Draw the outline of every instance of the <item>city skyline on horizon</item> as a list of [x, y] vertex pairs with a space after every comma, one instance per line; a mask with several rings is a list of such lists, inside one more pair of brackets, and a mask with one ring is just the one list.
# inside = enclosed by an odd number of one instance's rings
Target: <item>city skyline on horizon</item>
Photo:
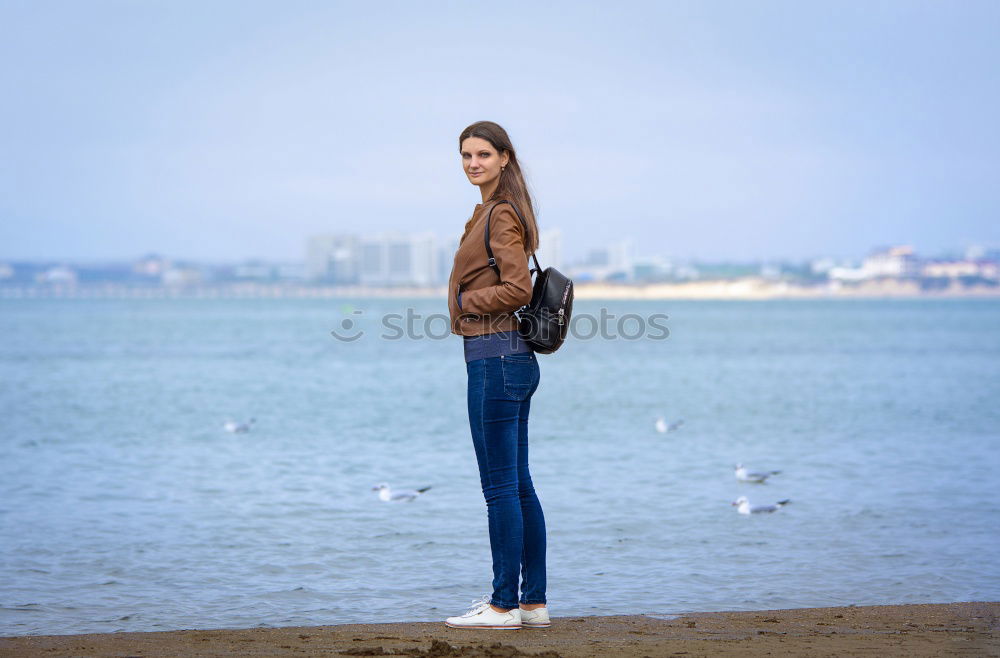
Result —
[[[864, 250], [845, 256], [827, 253], [781, 257], [749, 257], [744, 259], [703, 257], [681, 258], [661, 253], [648, 254], [634, 252], [634, 246], [639, 242], [631, 236], [625, 236], [606, 245], [594, 245], [575, 256], [560, 255], [559, 262], [564, 267], [586, 265], [588, 260], [595, 254], [626, 243], [630, 245], [630, 259], [637, 261], [648, 262], [726, 264], [806, 263], [828, 259], [843, 263], [857, 263], [877, 252], [901, 246], [913, 247], [914, 252], [927, 259], [967, 258], [970, 251], [1000, 252], [1000, 242], [993, 243], [972, 241], [931, 252], [919, 249], [914, 243], [902, 240], [884, 244], [870, 245]], [[91, 257], [70, 256], [66, 257], [5, 257], [0, 254], [0, 263], [74, 263], [91, 265], [134, 262], [152, 258], [160, 258], [166, 261], [180, 263], [188, 262], [209, 265], [228, 265], [254, 263], [290, 264], [305, 263], [308, 259], [308, 244], [311, 239], [330, 236], [354, 236], [360, 239], [368, 239], [386, 236], [397, 236], [408, 240], [417, 236], [428, 236], [432, 238], [436, 249], [443, 253], [453, 246], [457, 246], [457, 237], [447, 239], [432, 233], [388, 229], [369, 233], [345, 231], [318, 233], [303, 238], [301, 253], [288, 257], [269, 256], [221, 257], [196, 257], [153, 248], [119, 256]], [[542, 238], [547, 232], [560, 233], [558, 228], [542, 231]], [[539, 258], [543, 258], [543, 246], [538, 251]]]

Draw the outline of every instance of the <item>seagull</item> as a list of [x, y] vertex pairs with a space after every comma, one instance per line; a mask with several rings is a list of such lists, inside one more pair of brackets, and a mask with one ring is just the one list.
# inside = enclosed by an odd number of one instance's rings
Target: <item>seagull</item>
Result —
[[223, 428], [230, 433], [244, 433], [249, 431], [251, 427], [255, 422], [255, 418], [251, 418], [248, 422], [239, 422], [230, 419], [225, 422]]
[[378, 491], [379, 499], [384, 502], [411, 502], [421, 494], [432, 488], [430, 486], [414, 490], [406, 490], [392, 491], [388, 484], [382, 483], [372, 488], [373, 491]]
[[749, 471], [741, 464], [735, 464], [735, 475], [736, 479], [743, 482], [764, 483], [772, 475], [778, 474], [782, 471], [775, 470], [761, 472], [757, 471]]
[[731, 503], [739, 508], [737, 510], [739, 514], [748, 515], [762, 513], [770, 513], [775, 511], [779, 508], [789, 503], [789, 499], [779, 501], [772, 505], [752, 505], [749, 501], [746, 496], [741, 496]]
[[668, 425], [664, 417], [661, 416], [656, 419], [655, 425], [656, 431], [660, 433], [664, 433], [677, 430], [682, 425], [684, 421], [680, 420], [673, 422]]

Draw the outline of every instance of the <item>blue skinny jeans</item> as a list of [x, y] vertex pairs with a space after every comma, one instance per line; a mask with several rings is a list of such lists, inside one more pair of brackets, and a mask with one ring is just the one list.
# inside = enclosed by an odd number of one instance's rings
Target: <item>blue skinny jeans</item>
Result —
[[[518, 607], [518, 602], [525, 604], [546, 603], [546, 534], [543, 512], [530, 476], [528, 458], [528, 420], [531, 397], [539, 384], [540, 372], [534, 352], [527, 352], [484, 358], [467, 362], [468, 382], [468, 408], [471, 431], [486, 505], [493, 565], [493, 591], [490, 603], [499, 608], [510, 609]], [[521, 595], [518, 599], [518, 575], [521, 579]]]

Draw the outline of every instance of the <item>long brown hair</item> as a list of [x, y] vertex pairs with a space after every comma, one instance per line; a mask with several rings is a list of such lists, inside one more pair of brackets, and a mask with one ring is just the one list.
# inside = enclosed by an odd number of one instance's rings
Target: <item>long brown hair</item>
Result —
[[538, 250], [538, 229], [531, 197], [509, 136], [501, 126], [492, 121], [479, 121], [470, 125], [461, 132], [459, 139], [459, 150], [466, 139], [472, 137], [484, 139], [501, 155], [506, 151], [509, 155], [508, 163], [501, 172], [496, 190], [488, 201], [505, 199], [515, 203], [529, 228], [526, 238], [525, 251], [528, 256]]

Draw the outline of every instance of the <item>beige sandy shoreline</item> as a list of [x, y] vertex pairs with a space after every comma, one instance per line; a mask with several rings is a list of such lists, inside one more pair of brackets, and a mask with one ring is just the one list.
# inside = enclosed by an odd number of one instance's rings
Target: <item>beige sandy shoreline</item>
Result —
[[554, 617], [550, 629], [491, 631], [449, 629], [440, 622], [330, 625], [326, 626], [6, 637], [0, 638], [0, 656], [371, 656], [378, 655], [495, 657], [542, 656], [546, 658], [620, 656], [735, 656], [758, 655], [795, 656], [1000, 656], [1000, 602], [961, 602], [957, 603], [814, 608], [733, 612], [691, 613], [658, 617], [643, 615], [579, 617]]
[[915, 298], [927, 299], [946, 298], [1000, 298], [1000, 287], [993, 288], [980, 286], [966, 288], [956, 283], [947, 288], [936, 290], [922, 290], [916, 282], [889, 279], [867, 281], [859, 284], [845, 285], [830, 284], [814, 286], [804, 286], [782, 281], [772, 281], [757, 277], [747, 277], [742, 279], [635, 285], [618, 285], [602, 283], [586, 283], [575, 286], [575, 298], [580, 299], [731, 300], [810, 299], [856, 299]]

